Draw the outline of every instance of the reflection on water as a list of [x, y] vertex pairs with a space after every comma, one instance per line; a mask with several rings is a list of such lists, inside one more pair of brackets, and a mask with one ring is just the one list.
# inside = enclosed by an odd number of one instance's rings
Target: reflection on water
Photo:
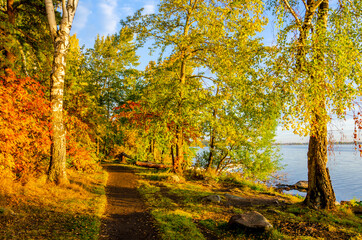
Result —
[[[333, 151], [329, 153], [328, 159], [329, 159], [327, 166], [328, 166], [330, 173], [333, 187], [336, 195], [337, 201], [348, 200], [355, 198], [362, 200], [362, 159], [356, 150], [354, 145], [335, 145]], [[285, 175], [286, 179], [281, 183], [288, 184], [293, 184], [301, 180], [307, 180], [307, 155], [308, 145], [280, 145], [280, 152], [283, 158], [282, 164], [286, 165], [284, 169], [280, 173]], [[306, 193], [297, 192], [302, 196]]]

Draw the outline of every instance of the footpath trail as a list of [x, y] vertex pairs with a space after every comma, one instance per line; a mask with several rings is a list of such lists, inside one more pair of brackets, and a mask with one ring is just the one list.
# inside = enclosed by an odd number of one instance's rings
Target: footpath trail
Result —
[[102, 240], [109, 239], [113, 240], [117, 239], [134, 240], [139, 240], [158, 239], [157, 233], [153, 224], [152, 218], [148, 212], [136, 188], [137, 182], [137, 176], [129, 169], [120, 165], [108, 164], [103, 166], [109, 175], [106, 188], [107, 204], [105, 214], [102, 220], [100, 238]]

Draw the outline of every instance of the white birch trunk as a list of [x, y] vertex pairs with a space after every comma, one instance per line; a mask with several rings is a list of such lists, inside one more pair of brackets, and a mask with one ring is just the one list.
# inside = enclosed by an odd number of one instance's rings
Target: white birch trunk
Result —
[[78, 3], [78, 0], [68, 0], [67, 3], [63, 0], [62, 3], [62, 19], [59, 28], [57, 28], [54, 11], [54, 6], [52, 0], [45, 0], [47, 16], [54, 47], [54, 56], [51, 77], [51, 112], [52, 134], [51, 159], [49, 167], [48, 177], [49, 181], [55, 182], [59, 184], [68, 181], [66, 173], [66, 134], [63, 116], [63, 104], [64, 84], [66, 65], [66, 57], [69, 45], [70, 31]]

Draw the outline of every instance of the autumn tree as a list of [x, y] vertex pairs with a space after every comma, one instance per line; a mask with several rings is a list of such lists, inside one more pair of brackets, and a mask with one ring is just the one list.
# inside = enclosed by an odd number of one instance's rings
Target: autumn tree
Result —
[[[154, 42], [153, 47], [161, 50], [158, 66], [165, 69], [165, 77], [169, 77], [176, 87], [172, 93], [175, 106], [169, 109], [172, 113], [175, 135], [174, 147], [175, 151], [174, 171], [181, 174], [184, 160], [185, 138], [185, 133], [191, 129], [198, 129], [190, 126], [196, 126], [199, 122], [197, 118], [201, 102], [205, 101], [205, 92], [202, 86], [206, 80], [212, 78], [201, 69], [213, 72], [221, 70], [216, 68], [211, 64], [228, 58], [229, 49], [247, 46], [249, 37], [254, 35], [256, 31], [260, 31], [263, 21], [261, 15], [262, 5], [261, 1], [236, 2], [227, 0], [223, 1], [162, 1], [159, 6], [157, 14], [143, 15], [139, 12], [122, 23], [135, 31], [139, 40], [144, 41], [151, 38]], [[166, 74], [172, 68], [173, 75]], [[225, 73], [231, 69], [224, 69]]]
[[49, 180], [59, 183], [67, 181], [66, 168], [66, 136], [63, 117], [63, 104], [64, 84], [66, 65], [66, 57], [69, 45], [70, 32], [75, 14], [78, 4], [78, 0], [62, 0], [61, 4], [62, 14], [61, 20], [59, 26], [58, 26], [55, 14], [55, 7], [52, 0], [45, 0], [46, 12], [50, 30], [50, 32], [54, 48], [54, 54], [51, 78], [51, 106], [52, 136], [51, 159], [49, 169], [49, 174], [48, 176]]
[[285, 108], [284, 123], [288, 126], [293, 128], [295, 132], [304, 135], [309, 134], [308, 161], [308, 178], [309, 186], [305, 202], [309, 207], [331, 209], [335, 207], [335, 196], [329, 174], [328, 168], [326, 168], [327, 160], [327, 125], [331, 120], [332, 116], [343, 118], [347, 109], [351, 108], [355, 96], [361, 95], [361, 49], [356, 37], [359, 27], [354, 24], [353, 16], [351, 10], [356, 8], [358, 3], [349, 1], [340, 1], [341, 6], [331, 8], [328, 0], [290, 1], [282, 0], [271, 3], [278, 16], [278, 23], [281, 28], [278, 37], [278, 52], [274, 66], [274, 73], [279, 79], [277, 83], [288, 97]]

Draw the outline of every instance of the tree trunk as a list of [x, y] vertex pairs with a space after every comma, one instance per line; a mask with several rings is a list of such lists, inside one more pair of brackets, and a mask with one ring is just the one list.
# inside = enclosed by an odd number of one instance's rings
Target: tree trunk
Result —
[[152, 152], [153, 160], [156, 161], [158, 160], [156, 159], [157, 157], [156, 151], [155, 148], [156, 143], [155, 145], [155, 139], [153, 139], [152, 142]]
[[176, 126], [176, 155], [174, 159], [173, 166], [173, 170], [176, 174], [180, 174], [181, 175], [183, 173], [182, 164], [184, 160], [183, 147], [183, 129], [182, 125], [183, 117], [182, 113], [183, 113], [184, 90], [184, 86], [186, 81], [186, 64], [184, 59], [182, 62], [181, 60], [180, 71], [180, 79], [179, 100], [179, 104], [178, 108], [180, 121], [181, 122], [180, 126]]
[[228, 150], [225, 154], [220, 160], [216, 168], [215, 172], [217, 173], [223, 169], [225, 167], [222, 167], [222, 165], [224, 162], [226, 158], [229, 154], [229, 152]]
[[15, 25], [15, 13], [14, 4], [14, 0], [7, 0], [7, 13], [10, 24]]
[[46, 12], [54, 48], [54, 54], [52, 71], [51, 76], [51, 112], [52, 134], [51, 157], [48, 174], [48, 181], [55, 182], [58, 184], [68, 181], [66, 173], [66, 139], [65, 137], [66, 133], [63, 118], [63, 106], [64, 84], [66, 65], [66, 57], [69, 45], [69, 37], [72, 24], [78, 4], [78, 0], [74, 0], [62, 1], [62, 17], [60, 25], [58, 30], [57, 22], [55, 16], [53, 1], [51, 0], [45, 0]]
[[173, 143], [171, 146], [171, 151], [172, 165], [175, 166], [175, 157]]
[[[210, 137], [209, 156], [207, 165], [206, 170], [207, 172], [211, 172], [214, 156], [214, 152], [215, 144], [214, 146], [215, 136], [215, 132], [211, 125], [210, 132]], [[212, 114], [214, 119], [216, 119], [216, 109], [213, 109], [213, 114]], [[218, 89], [217, 87], [217, 93], [218, 91], [219, 87]]]
[[215, 146], [214, 148], [214, 139], [215, 139], [213, 135], [213, 131], [211, 134], [210, 140], [209, 153], [208, 161], [206, 169], [207, 172], [211, 172], [214, 156], [213, 154]]
[[176, 145], [175, 143], [176, 148], [176, 152], [173, 163], [173, 171], [177, 174], [183, 175], [182, 174], [183, 172], [182, 165], [184, 161], [183, 144], [183, 137], [182, 130], [179, 129], [179, 126], [176, 132]]
[[[326, 168], [327, 160], [327, 126], [326, 124], [312, 136], [310, 136], [308, 151], [308, 188], [307, 195], [304, 201], [306, 205], [316, 209], [333, 209], [335, 206], [335, 202], [336, 200], [329, 174], [328, 168]], [[314, 117], [318, 119], [318, 115]]]
[[173, 171], [177, 174], [181, 174], [183, 173], [182, 164], [184, 160], [183, 145], [183, 141], [182, 130], [179, 129], [179, 127], [177, 127], [176, 136], [176, 155], [174, 159], [173, 167]]
[[51, 103], [52, 125], [52, 135], [51, 156], [51, 160], [49, 170], [49, 180], [59, 183], [63, 182], [67, 182], [66, 167], [66, 133], [63, 118], [63, 97], [66, 62], [65, 58], [69, 44], [69, 32], [60, 32], [59, 36], [55, 39], [54, 48], [55, 48], [53, 64], [53, 68], [51, 76], [51, 81], [52, 85], [51, 90]]
[[323, 89], [326, 80], [324, 67], [325, 60], [324, 56], [325, 52], [324, 48], [326, 44], [325, 40], [325, 36], [327, 28], [327, 21], [329, 4], [329, 0], [324, 0], [320, 5], [318, 11], [318, 16], [316, 26], [316, 39], [313, 47], [315, 50], [313, 58], [316, 63], [315, 69], [311, 77], [315, 85], [315, 88], [320, 89], [315, 98], [315, 108], [312, 112], [313, 116], [311, 124], [311, 134], [309, 142], [308, 155], [308, 189], [306, 198], [304, 202], [306, 205], [316, 209], [334, 209], [336, 200], [329, 174], [328, 168], [326, 168], [327, 160], [327, 149], [328, 145], [327, 136], [327, 127], [328, 117], [326, 111], [326, 98]]

